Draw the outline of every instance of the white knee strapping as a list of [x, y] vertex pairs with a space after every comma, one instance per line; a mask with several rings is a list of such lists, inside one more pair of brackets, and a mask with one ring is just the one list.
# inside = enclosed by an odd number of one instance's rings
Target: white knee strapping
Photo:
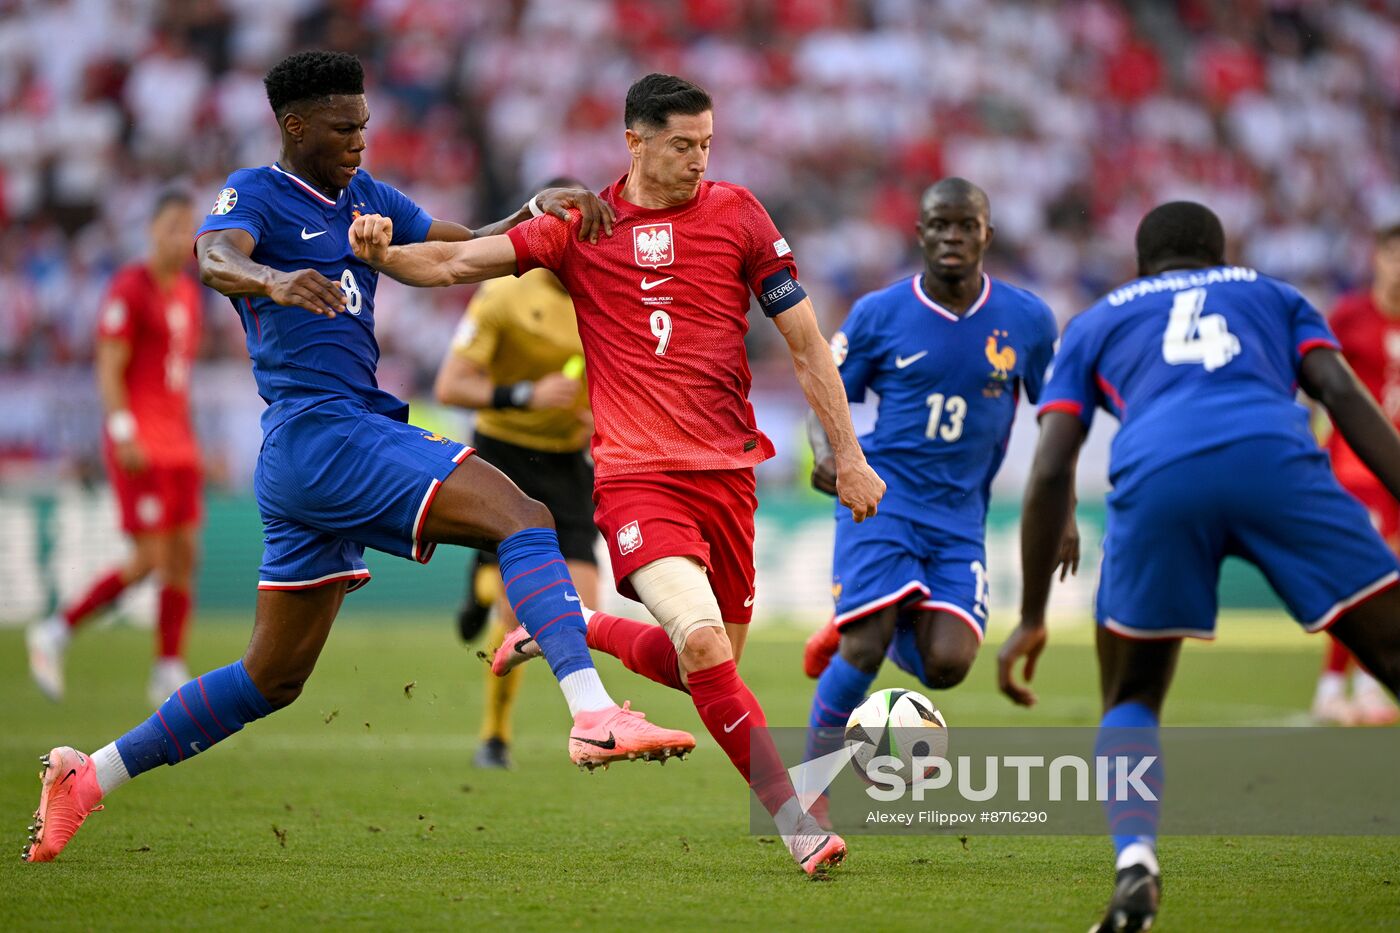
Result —
[[690, 558], [672, 556], [650, 562], [632, 573], [629, 578], [640, 599], [670, 637], [678, 655], [683, 651], [687, 639], [692, 632], [703, 627], [723, 628], [718, 604], [703, 567]]

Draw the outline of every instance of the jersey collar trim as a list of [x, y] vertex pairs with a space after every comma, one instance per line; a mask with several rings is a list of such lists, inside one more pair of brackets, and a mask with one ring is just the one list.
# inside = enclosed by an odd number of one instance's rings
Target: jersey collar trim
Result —
[[956, 314], [929, 298], [922, 288], [922, 272], [914, 276], [912, 283], [914, 293], [925, 306], [951, 321], [956, 322], [969, 318], [979, 310], [989, 298], [991, 290], [991, 278], [984, 272], [982, 276], [982, 289], [978, 297], [964, 315], [960, 316]]
[[335, 206], [338, 202], [338, 197], [334, 200], [327, 198], [314, 187], [297, 176], [281, 168], [276, 162], [270, 166], [274, 171], [284, 176], [320, 203], [327, 206]]

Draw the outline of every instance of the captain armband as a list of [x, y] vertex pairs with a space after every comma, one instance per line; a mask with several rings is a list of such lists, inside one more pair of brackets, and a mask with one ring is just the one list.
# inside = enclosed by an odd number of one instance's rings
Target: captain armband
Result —
[[785, 268], [768, 276], [761, 281], [758, 297], [759, 303], [765, 315], [771, 318], [796, 305], [807, 297], [802, 285], [794, 278], [790, 269]]

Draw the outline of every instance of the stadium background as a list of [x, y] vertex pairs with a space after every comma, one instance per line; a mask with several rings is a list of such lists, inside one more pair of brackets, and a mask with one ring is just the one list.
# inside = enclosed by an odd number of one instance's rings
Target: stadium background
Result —
[[[366, 61], [372, 115], [365, 165], [443, 217], [481, 224], [516, 208], [540, 179], [567, 172], [601, 188], [623, 172], [619, 103], [630, 80], [651, 69], [677, 72], [704, 84], [717, 99], [717, 137], [709, 175], [752, 187], [794, 246], [806, 285], [831, 332], [858, 294], [917, 268], [912, 235], [918, 191], [937, 176], [962, 173], [990, 191], [997, 230], [990, 271], [1038, 291], [1064, 320], [1131, 273], [1132, 230], [1145, 209], [1164, 198], [1191, 197], [1212, 205], [1226, 222], [1236, 259], [1296, 283], [1321, 307], [1364, 279], [1371, 229], [1400, 215], [1400, 26], [1386, 1], [975, 2], [971, 0], [614, 0], [463, 2], [459, 0], [0, 0], [0, 554], [0, 622], [23, 623], [78, 588], [122, 548], [96, 459], [101, 417], [91, 370], [94, 320], [112, 270], [140, 252], [150, 195], [172, 179], [188, 185], [202, 207], [234, 167], [270, 162], [278, 148], [260, 77], [285, 52], [315, 45], [355, 51]], [[261, 542], [248, 487], [259, 438], [257, 400], [238, 323], [225, 300], [206, 291], [206, 340], [193, 389], [212, 476], [200, 608], [247, 611]], [[776, 333], [756, 320], [751, 343], [758, 417], [781, 451], [761, 472], [759, 616], [813, 624], [829, 610], [829, 503], [803, 490], [802, 403]], [[415, 291], [385, 281], [380, 298], [381, 385], [415, 401], [416, 420], [462, 436], [466, 417], [421, 404], [469, 290]], [[1016, 602], [1015, 506], [1034, 437], [1025, 409], [998, 490], [989, 550], [999, 621]], [[444, 553], [426, 572], [385, 556], [372, 561], [377, 580], [355, 604], [446, 609], [456, 599], [461, 561]], [[1056, 592], [1063, 615], [1083, 621], [1090, 596], [1110, 425], [1100, 418], [1080, 480], [1088, 566], [1083, 579]], [[1227, 574], [1226, 605], [1273, 605], [1256, 574]], [[147, 610], [139, 591], [127, 611], [139, 619]]]

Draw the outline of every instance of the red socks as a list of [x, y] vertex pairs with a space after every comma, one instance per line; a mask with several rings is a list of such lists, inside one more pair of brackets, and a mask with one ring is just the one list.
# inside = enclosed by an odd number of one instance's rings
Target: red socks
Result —
[[126, 588], [119, 571], [112, 571], [94, 583], [80, 601], [72, 605], [62, 613], [70, 628], [75, 628], [97, 611], [112, 603]]
[[[730, 660], [710, 668], [688, 674], [689, 692], [703, 723], [771, 814], [794, 796], [794, 790], [770, 737], [763, 731], [753, 733], [767, 724], [760, 704], [738, 674], [735, 662]], [[669, 636], [660, 626], [595, 611], [588, 620], [587, 646], [618, 658], [628, 669], [661, 684], [684, 692], [687, 688], [681, 677], [678, 658]]]
[[688, 678], [691, 695], [697, 710], [708, 731], [725, 752], [771, 814], [775, 812], [795, 794], [785, 769], [766, 731], [753, 732], [766, 726], [766, 718], [757, 700], [739, 676], [733, 659], [712, 667], [690, 673]]
[[1336, 637], [1330, 637], [1329, 648], [1324, 667], [1324, 672], [1344, 675], [1347, 671], [1351, 657], [1349, 650]]
[[191, 596], [189, 592], [166, 586], [160, 590], [157, 621], [158, 639], [158, 656], [162, 659], [177, 659], [183, 657], [184, 637], [188, 626], [191, 604]]
[[680, 675], [678, 658], [669, 636], [659, 625], [630, 619], [594, 611], [587, 625], [587, 646], [618, 658], [626, 668], [663, 685], [683, 691], [687, 690]]

